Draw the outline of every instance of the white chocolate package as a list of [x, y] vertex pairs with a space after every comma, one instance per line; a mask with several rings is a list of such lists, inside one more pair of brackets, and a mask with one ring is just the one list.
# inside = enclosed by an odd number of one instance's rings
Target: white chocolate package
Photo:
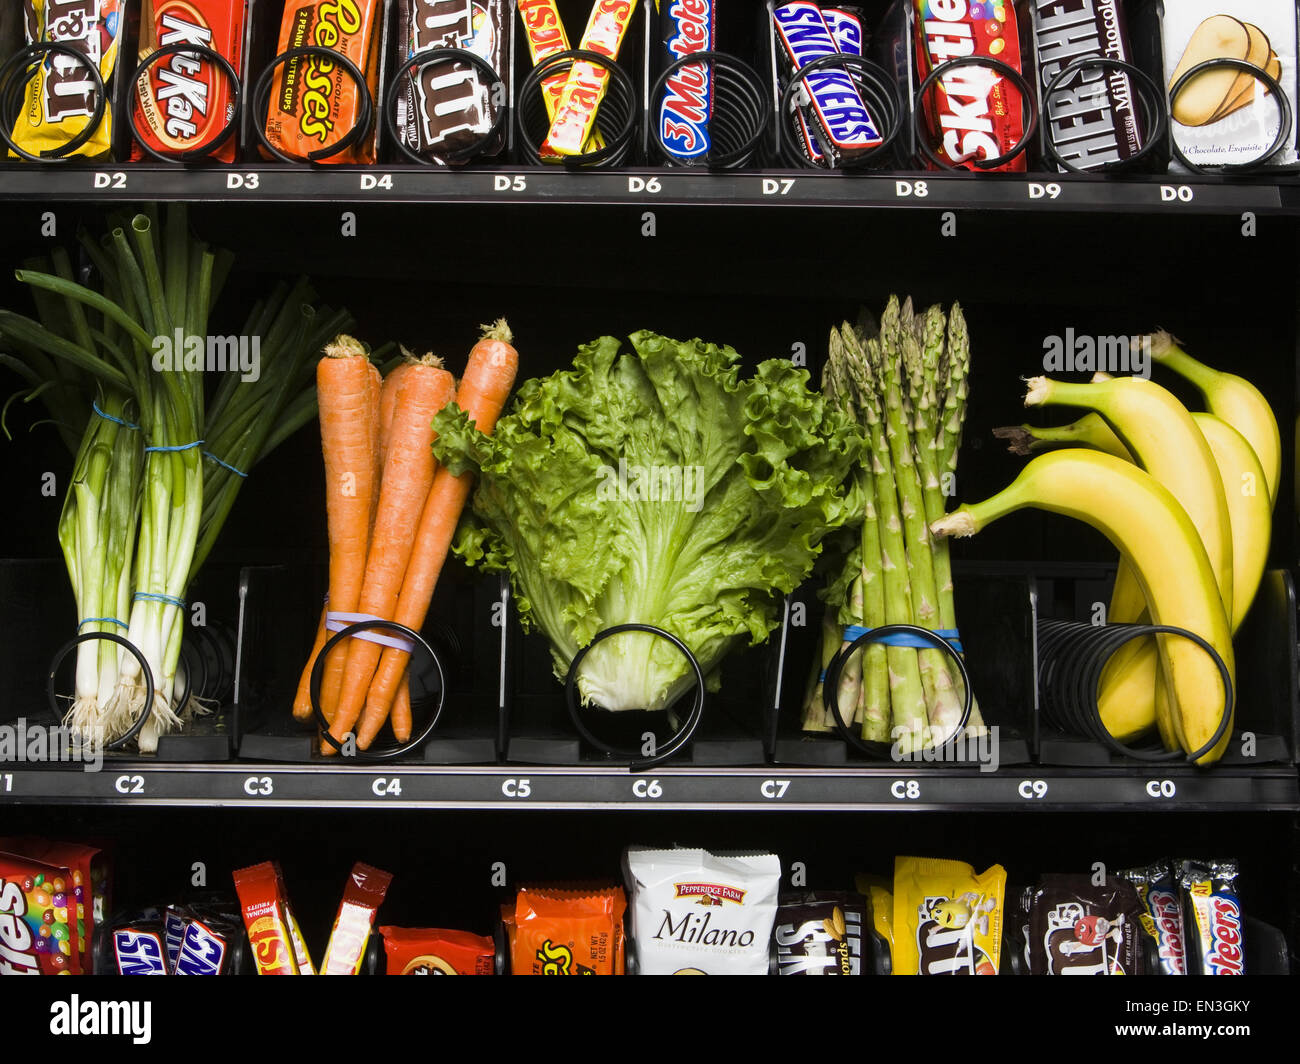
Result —
[[639, 975], [767, 975], [781, 873], [779, 857], [764, 853], [715, 854], [694, 848], [658, 849], [631, 847], [623, 855], [624, 874], [631, 899], [632, 925]]
[[[1166, 87], [1170, 91], [1181, 76], [1199, 64], [1214, 59], [1240, 60], [1262, 69], [1275, 78], [1285, 92], [1291, 115], [1291, 130], [1285, 147], [1269, 160], [1269, 167], [1296, 163], [1295, 108], [1297, 100], [1297, 33], [1296, 4], [1282, 0], [1163, 0], [1163, 57]], [[1278, 104], [1262, 82], [1243, 69], [1223, 66], [1193, 76], [1172, 100], [1172, 135], [1186, 158], [1195, 165], [1221, 165], [1253, 162], [1265, 153], [1277, 135], [1282, 120]], [[1170, 169], [1183, 169], [1175, 158]]]

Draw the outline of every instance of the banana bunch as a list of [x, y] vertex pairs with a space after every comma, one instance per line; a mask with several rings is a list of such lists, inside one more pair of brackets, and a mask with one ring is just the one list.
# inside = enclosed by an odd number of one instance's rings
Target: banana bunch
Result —
[[[1029, 379], [1025, 406], [1066, 405], [1090, 411], [1072, 425], [1048, 429], [1024, 425], [996, 431], [1016, 453], [1037, 454], [1007, 489], [982, 503], [964, 506], [931, 525], [935, 535], [970, 535], [1004, 514], [1029, 506], [1075, 517], [1102, 531], [1119, 551], [1120, 562], [1108, 615], [1109, 622], [1181, 626], [1208, 641], [1234, 674], [1232, 637], [1253, 603], [1267, 560], [1272, 514], [1280, 474], [1281, 438], [1272, 410], [1258, 389], [1240, 377], [1214, 370], [1189, 356], [1163, 331], [1150, 337], [1152, 358], [1190, 382], [1201, 394], [1208, 412], [1190, 413], [1168, 390], [1145, 378], [1096, 376], [1091, 383], [1066, 383], [1040, 377]], [[1191, 641], [1174, 635], [1130, 641], [1106, 663], [1097, 692], [1102, 721], [1113, 736], [1127, 742], [1155, 726], [1168, 749], [1181, 749], [1203, 765], [1218, 760], [1230, 740], [1231, 722], [1216, 743], [1225, 695], [1222, 678], [1211, 657]]]

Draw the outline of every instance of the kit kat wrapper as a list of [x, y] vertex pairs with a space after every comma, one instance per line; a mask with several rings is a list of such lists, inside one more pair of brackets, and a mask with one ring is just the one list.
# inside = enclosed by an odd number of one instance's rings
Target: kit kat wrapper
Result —
[[[189, 55], [182, 52], [167, 56], [150, 66], [147, 77], [133, 85], [134, 135], [163, 155], [189, 153], [210, 144], [233, 118], [235, 101], [227, 74], [205, 54]], [[248, 0], [144, 0], [137, 59], [141, 63], [161, 47], [199, 39], [230, 62], [237, 73], [241, 72]], [[210, 157], [228, 163], [235, 159], [237, 134], [233, 133]], [[133, 142], [131, 158], [138, 161], [146, 155], [138, 143]]]

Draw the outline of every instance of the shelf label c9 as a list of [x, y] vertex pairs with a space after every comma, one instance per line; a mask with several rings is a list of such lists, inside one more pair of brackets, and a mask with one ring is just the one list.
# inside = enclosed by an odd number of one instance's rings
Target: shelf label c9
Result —
[[1029, 800], [1046, 798], [1048, 786], [1045, 780], [1022, 780], [1018, 786], [1018, 794], [1023, 799]]

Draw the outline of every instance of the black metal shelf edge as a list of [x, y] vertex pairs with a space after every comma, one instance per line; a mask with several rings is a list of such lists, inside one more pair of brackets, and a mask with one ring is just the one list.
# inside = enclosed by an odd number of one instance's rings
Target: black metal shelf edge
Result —
[[661, 767], [643, 774], [624, 769], [526, 766], [444, 767], [419, 764], [347, 765], [156, 764], [142, 761], [112, 764], [99, 772], [83, 772], [79, 767], [0, 765], [0, 803], [252, 806], [316, 806], [486, 809], [490, 808], [722, 810], [836, 810], [847, 811], [992, 809], [1172, 811], [1227, 810], [1300, 811], [1300, 787], [1293, 769], [1278, 766], [1201, 771], [1183, 767], [1142, 770], [1070, 769], [1024, 766], [987, 773], [974, 769], [934, 769], [894, 766], [847, 769]]
[[1059, 212], [1175, 212], [1254, 211], [1300, 213], [1300, 191], [1292, 174], [1265, 181], [1220, 180], [1171, 175], [1103, 179], [1050, 174], [969, 176], [928, 172], [875, 174], [818, 173], [807, 171], [756, 171], [737, 174], [654, 169], [580, 173], [531, 168], [447, 171], [407, 165], [309, 168], [254, 164], [248, 167], [187, 168], [130, 164], [118, 166], [0, 166], [0, 202], [103, 202], [177, 200], [197, 202], [503, 204], [738, 206], [773, 205], [794, 206], [1019, 210]]

